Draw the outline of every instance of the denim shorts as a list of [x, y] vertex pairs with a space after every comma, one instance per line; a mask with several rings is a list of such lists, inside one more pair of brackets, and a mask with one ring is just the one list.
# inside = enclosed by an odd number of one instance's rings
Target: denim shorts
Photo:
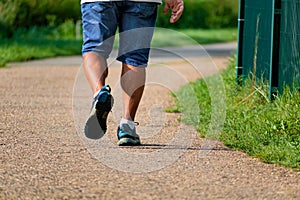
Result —
[[83, 55], [88, 52], [94, 52], [98, 53], [107, 59], [112, 50], [115, 36], [117, 29], [119, 30], [119, 51], [117, 60], [130, 65], [138, 67], [146, 67], [148, 62], [150, 48], [150, 44], [152, 39], [157, 17], [157, 13], [158, 3], [124, 1], [114, 1], [110, 2], [99, 2], [85, 3], [81, 5], [83, 28], [83, 42], [82, 53]]

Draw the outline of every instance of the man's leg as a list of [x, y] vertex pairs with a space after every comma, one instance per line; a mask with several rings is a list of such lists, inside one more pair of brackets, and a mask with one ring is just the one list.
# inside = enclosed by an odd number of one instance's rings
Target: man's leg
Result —
[[153, 35], [157, 14], [157, 4], [153, 3], [127, 1], [121, 5], [123, 5], [119, 24], [120, 38], [120, 46], [118, 60], [122, 62], [122, 71], [121, 84], [123, 91], [123, 115], [117, 132], [118, 140], [119, 140], [118, 145], [140, 145], [140, 139], [136, 132], [135, 124], [134, 122], [136, 113], [143, 94], [145, 84], [146, 70], [149, 55], [150, 45]]
[[137, 110], [141, 99], [143, 94], [145, 84], [146, 74], [146, 69], [142, 67], [136, 67], [123, 63], [122, 65], [121, 84], [123, 92], [123, 119], [128, 119], [126, 120], [134, 121]]
[[81, 4], [82, 19], [83, 25], [83, 38], [84, 40], [82, 49], [85, 75], [88, 81], [94, 94], [90, 114], [87, 120], [84, 128], [85, 134], [88, 138], [95, 139], [101, 138], [105, 133], [107, 129], [106, 123], [108, 114], [111, 110], [113, 103], [113, 96], [110, 94], [111, 90], [109, 86], [105, 84], [105, 80], [108, 74], [107, 63], [106, 59], [107, 59], [113, 47], [114, 37], [118, 23], [118, 17], [116, 4], [112, 2], [92, 2]]
[[143, 67], [135, 67], [131, 65], [123, 63], [122, 65], [121, 84], [122, 89], [123, 93], [123, 115], [117, 132], [118, 140], [118, 145], [140, 145], [140, 137], [136, 134], [136, 130], [134, 121], [137, 110], [141, 99], [143, 94], [145, 83], [146, 69]]
[[109, 113], [112, 107], [113, 103], [113, 98], [111, 94], [110, 95], [111, 90], [109, 86], [105, 85], [105, 80], [108, 74], [108, 71], [106, 59], [97, 53], [89, 52], [90, 53], [85, 53], [83, 57], [85, 74], [94, 94], [92, 106], [90, 114], [86, 122], [84, 130], [87, 137], [91, 139], [98, 139], [102, 137], [105, 133], [107, 129], [107, 125], [106, 125], [108, 113]]

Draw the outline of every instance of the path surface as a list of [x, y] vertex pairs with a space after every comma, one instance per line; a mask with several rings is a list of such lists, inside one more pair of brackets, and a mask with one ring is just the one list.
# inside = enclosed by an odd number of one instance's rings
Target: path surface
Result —
[[[189, 81], [215, 73], [226, 66], [227, 57], [234, 48], [236, 44], [228, 44], [207, 46], [217, 68], [205, 54], [195, 54], [195, 47], [177, 48], [154, 51], [148, 71], [148, 82], [137, 118], [140, 123], [138, 130], [142, 137], [143, 146], [130, 148], [121, 148], [116, 146], [116, 128], [120, 115], [120, 109], [118, 82], [120, 67], [118, 63], [111, 61], [109, 83], [113, 88], [116, 103], [109, 117], [108, 133], [101, 140], [91, 141], [85, 138], [80, 131], [90, 105], [90, 93], [80, 67], [81, 63], [80, 57], [68, 57], [21, 63], [12, 63], [9, 67], [0, 69], [0, 192], [0, 199], [104, 199], [270, 199], [300, 199], [300, 174], [286, 168], [263, 163], [259, 159], [248, 157], [243, 153], [230, 150], [218, 142], [211, 151], [202, 145], [212, 141], [199, 138], [197, 132], [191, 128], [179, 123], [177, 119], [182, 114], [165, 114], [162, 110], [175, 103], [169, 93]], [[191, 144], [186, 142], [182, 136], [191, 138]], [[198, 72], [191, 64], [198, 64]], [[131, 169], [137, 169], [138, 173], [132, 173]]]

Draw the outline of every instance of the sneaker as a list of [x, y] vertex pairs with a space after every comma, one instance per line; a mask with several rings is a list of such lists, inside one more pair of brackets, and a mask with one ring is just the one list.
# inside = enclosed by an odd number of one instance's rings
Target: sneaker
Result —
[[135, 126], [132, 130], [131, 127], [127, 124], [120, 124], [117, 131], [118, 143], [119, 146], [131, 146], [140, 145], [140, 139], [138, 135], [136, 134], [136, 130]]
[[108, 85], [105, 85], [99, 92], [97, 96], [93, 100], [90, 114], [86, 122], [84, 130], [86, 137], [90, 138], [91, 139], [100, 139], [105, 133], [107, 129], [107, 124], [106, 126], [108, 114], [111, 110], [114, 102], [114, 100], [111, 94], [110, 95], [111, 89]]

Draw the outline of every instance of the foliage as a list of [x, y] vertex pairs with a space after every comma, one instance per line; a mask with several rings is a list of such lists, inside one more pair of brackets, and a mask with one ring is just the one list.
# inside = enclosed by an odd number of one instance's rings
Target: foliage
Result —
[[[261, 158], [264, 162], [279, 164], [293, 168], [300, 169], [300, 106], [299, 101], [300, 97], [300, 93], [298, 89], [291, 90], [289, 87], [285, 88], [284, 92], [281, 96], [277, 96], [274, 101], [269, 101], [267, 93], [267, 87], [262, 81], [255, 85], [250, 78], [242, 89], [236, 86], [235, 73], [235, 62], [232, 61], [229, 68], [225, 70], [222, 74], [223, 79], [226, 90], [226, 118], [223, 131], [220, 135], [219, 139], [226, 145], [232, 148], [245, 151], [250, 155]], [[200, 119], [200, 123], [196, 125], [197, 129], [202, 133], [206, 133], [210, 125], [212, 107], [211, 106], [210, 93], [205, 82], [214, 77], [207, 77], [209, 78], [199, 80], [181, 89], [178, 93], [182, 93], [192, 86], [198, 98], [199, 106], [201, 108]], [[183, 107], [177, 108], [184, 113], [186, 112]], [[194, 116], [185, 116], [188, 118], [194, 118]], [[187, 98], [193, 94], [186, 94]], [[202, 134], [203, 138], [206, 135]]]
[[184, 8], [185, 6], [184, 12], [182, 16], [178, 22], [174, 24], [169, 24], [169, 18], [172, 12], [169, 12], [166, 16], [162, 14], [162, 10], [164, 9], [164, 5], [159, 7], [159, 13], [157, 25], [161, 27], [170, 28], [185, 28], [183, 29], [192, 28], [216, 28], [235, 27], [237, 26], [238, 12], [238, 0], [184, 0]]
[[28, 28], [34, 26], [54, 26], [63, 23], [67, 20], [75, 21], [80, 19], [80, 0], [60, 0], [62, 1], [45, 0], [41, 1], [37, 0], [9, 0], [11, 1], [4, 0], [0, 0], [0, 27], [5, 29], [1, 29], [0, 34], [3, 37], [12, 36], [12, 33], [21, 27], [24, 28]]
[[[63, 0], [59, 1], [47, 0], [0, 0], [0, 37], [9, 37], [13, 35], [13, 32], [20, 28], [28, 28], [34, 26], [56, 26], [65, 22], [66, 20], [70, 20], [74, 22], [81, 19], [80, 4], [80, 0]], [[236, 27], [237, 23], [238, 7], [238, 0], [185, 0], [185, 10], [180, 21], [174, 24], [169, 23], [170, 12], [166, 15], [162, 14], [162, 11], [165, 5], [159, 6], [158, 22], [157, 23], [158, 27], [171, 28], [181, 28], [185, 29], [190, 28], [213, 28]]]

